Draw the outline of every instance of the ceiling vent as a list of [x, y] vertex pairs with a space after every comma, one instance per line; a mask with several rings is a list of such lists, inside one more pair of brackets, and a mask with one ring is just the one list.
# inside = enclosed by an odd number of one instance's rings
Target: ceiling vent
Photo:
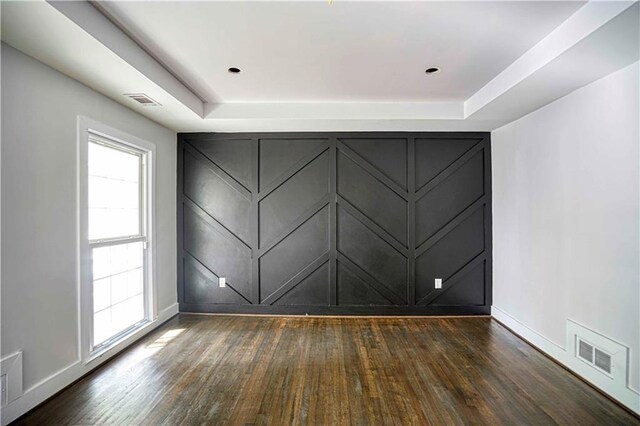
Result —
[[149, 106], [161, 106], [161, 104], [157, 102], [144, 93], [133, 93], [129, 94], [125, 94], [123, 95], [131, 99], [132, 99], [141, 105], [146, 107]]

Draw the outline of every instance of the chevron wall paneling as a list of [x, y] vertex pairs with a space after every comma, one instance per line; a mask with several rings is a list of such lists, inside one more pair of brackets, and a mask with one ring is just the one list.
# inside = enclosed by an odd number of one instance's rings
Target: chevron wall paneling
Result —
[[[182, 312], [232, 312], [239, 313], [431, 315], [454, 314], [489, 314], [491, 302], [491, 220], [490, 135], [486, 133], [349, 133], [179, 134], [178, 143], [178, 293]], [[437, 278], [442, 279], [442, 288], [434, 286]], [[226, 286], [219, 286], [220, 277], [226, 278]]]

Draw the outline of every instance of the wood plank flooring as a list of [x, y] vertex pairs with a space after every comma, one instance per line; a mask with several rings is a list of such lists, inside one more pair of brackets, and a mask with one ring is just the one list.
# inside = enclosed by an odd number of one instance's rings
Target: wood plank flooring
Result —
[[180, 315], [105, 365], [19, 420], [17, 424], [128, 424], [162, 425], [223, 424], [286, 424], [377, 425], [416, 424], [600, 425], [640, 424], [638, 420], [538, 352], [493, 320], [486, 318], [349, 318], [255, 317]]

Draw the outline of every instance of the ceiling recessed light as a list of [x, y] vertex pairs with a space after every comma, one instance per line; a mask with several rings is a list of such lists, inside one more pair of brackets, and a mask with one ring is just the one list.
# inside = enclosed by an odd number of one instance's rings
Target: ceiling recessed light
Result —
[[425, 71], [426, 74], [431, 74], [436, 73], [440, 71], [440, 68], [436, 67], [429, 67], [431, 68], [427, 68]]
[[232, 67], [228, 69], [228, 72], [231, 73], [237, 74], [241, 72], [241, 69], [240, 69], [236, 67]]

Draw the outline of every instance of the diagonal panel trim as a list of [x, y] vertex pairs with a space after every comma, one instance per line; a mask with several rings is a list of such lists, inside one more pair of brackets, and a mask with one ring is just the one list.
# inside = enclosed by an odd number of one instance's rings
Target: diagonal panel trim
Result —
[[406, 191], [383, 173], [364, 159], [339, 139], [337, 144], [341, 152], [351, 160], [366, 171], [376, 179], [400, 196], [406, 201], [408, 198], [407, 191]]
[[392, 303], [400, 305], [407, 304], [403, 297], [391, 290], [368, 273], [341, 252], [337, 250], [337, 260], [348, 268], [351, 272], [355, 274], [364, 282], [375, 290]]
[[187, 196], [183, 194], [183, 202], [185, 206], [189, 208], [214, 229], [230, 241], [243, 248], [251, 251], [251, 247], [240, 238], [219, 222], [205, 210]]
[[340, 195], [337, 196], [338, 205], [350, 214], [376, 235], [406, 258], [408, 258], [408, 248], [398, 241], [385, 230], [368, 217]]
[[287, 170], [258, 193], [258, 201], [262, 200], [290, 179], [309, 164], [329, 149], [325, 144], [317, 149], [306, 155]]
[[[376, 306], [393, 304], [393, 302], [380, 293], [373, 287], [364, 282], [347, 267], [339, 262], [337, 262], [338, 276], [337, 280], [338, 284], [337, 289], [337, 300], [336, 304], [340, 306], [357, 306], [361, 305], [368, 306]], [[348, 293], [349, 289], [357, 291], [358, 284], [368, 292], [363, 294], [360, 292], [353, 294]], [[349, 286], [350, 280], [349, 274], [356, 280], [355, 285], [352, 281]]]
[[283, 232], [291, 223], [295, 221], [316, 203], [329, 194], [329, 152], [325, 151], [292, 176], [277, 189], [273, 191], [259, 202], [259, 239], [262, 247]]
[[251, 191], [239, 182], [217, 165], [201, 152], [188, 143], [184, 143], [185, 150], [197, 159], [204, 163], [208, 169], [221, 179], [225, 183], [239, 193], [250, 202], [252, 197]]
[[480, 141], [467, 151], [444, 170], [427, 183], [417, 190], [415, 199], [418, 200], [421, 198], [438, 185], [468, 161], [476, 154], [484, 149], [484, 144]]
[[[203, 264], [194, 256], [186, 250], [183, 252], [185, 253], [184, 260], [185, 260], [201, 273], [213, 282], [215, 283], [218, 278], [218, 274], [212, 271]], [[232, 290], [249, 303], [253, 303], [248, 299], [240, 292], [236, 289], [227, 281], [226, 286]]]
[[321, 210], [329, 204], [329, 195], [326, 195], [301, 215], [293, 222], [278, 236], [272, 239], [263, 248], [258, 250], [258, 258], [263, 256], [277, 245], [288, 236], [318, 213]]
[[[461, 281], [461, 279], [481, 263], [486, 262], [486, 253], [483, 251], [448, 278], [443, 281], [443, 289], [439, 290], [435, 289], [416, 303], [419, 305], [425, 305], [430, 303]], [[445, 287], [444, 284], [448, 284]]]
[[447, 234], [457, 227], [461, 223], [479, 209], [485, 206], [487, 199], [486, 195], [483, 195], [467, 207], [450, 221], [420, 245], [416, 250], [415, 254], [416, 258], [422, 254]]
[[330, 257], [329, 252], [326, 252], [316, 259], [291, 278], [275, 291], [261, 301], [262, 304], [272, 304], [274, 303], [299, 284], [306, 278], [326, 263], [328, 262]]
[[251, 176], [252, 172], [250, 163], [251, 149], [257, 140], [250, 138], [208, 138], [200, 140], [196, 138], [189, 138], [184, 140], [189, 143], [192, 147], [199, 151], [212, 162], [222, 169], [235, 180], [246, 188], [251, 191]]

